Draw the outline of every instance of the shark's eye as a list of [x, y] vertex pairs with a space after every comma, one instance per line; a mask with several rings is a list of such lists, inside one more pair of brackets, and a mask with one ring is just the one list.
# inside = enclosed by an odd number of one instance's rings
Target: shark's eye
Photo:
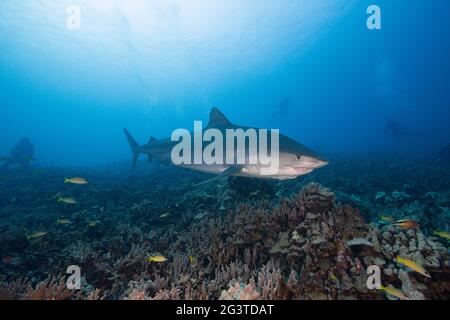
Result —
[[301, 155], [297, 155], [296, 157], [299, 162], [301, 159]]

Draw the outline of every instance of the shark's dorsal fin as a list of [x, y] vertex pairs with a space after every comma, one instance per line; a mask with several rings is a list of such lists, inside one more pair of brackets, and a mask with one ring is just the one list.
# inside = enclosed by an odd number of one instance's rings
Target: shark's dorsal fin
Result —
[[214, 107], [211, 111], [210, 116], [208, 127], [223, 126], [230, 125], [232, 124], [221, 111]]
[[157, 141], [157, 139], [155, 137], [151, 136], [148, 143], [150, 144], [151, 143]]

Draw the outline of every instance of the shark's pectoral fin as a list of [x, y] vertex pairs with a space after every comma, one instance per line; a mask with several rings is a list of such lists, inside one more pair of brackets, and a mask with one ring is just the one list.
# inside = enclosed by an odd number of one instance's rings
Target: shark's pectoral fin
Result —
[[195, 187], [199, 186], [213, 182], [218, 181], [226, 177], [237, 174], [241, 172], [242, 172], [243, 167], [241, 166], [233, 166], [228, 168], [218, 175], [211, 179], [209, 179], [200, 183], [192, 185]]

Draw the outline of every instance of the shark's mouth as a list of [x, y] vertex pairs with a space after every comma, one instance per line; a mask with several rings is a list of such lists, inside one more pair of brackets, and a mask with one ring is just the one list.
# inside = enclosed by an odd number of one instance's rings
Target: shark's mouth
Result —
[[328, 163], [328, 161], [313, 157], [307, 156], [301, 156], [300, 161], [300, 163], [294, 168], [301, 169], [317, 169], [327, 165]]
[[294, 170], [298, 173], [303, 174], [307, 174], [313, 171], [315, 169], [313, 168], [297, 167], [295, 167]]
[[288, 167], [286, 168], [280, 168], [278, 174], [278, 175], [287, 176], [295, 176], [304, 175], [310, 173], [314, 170], [313, 168], [299, 167]]

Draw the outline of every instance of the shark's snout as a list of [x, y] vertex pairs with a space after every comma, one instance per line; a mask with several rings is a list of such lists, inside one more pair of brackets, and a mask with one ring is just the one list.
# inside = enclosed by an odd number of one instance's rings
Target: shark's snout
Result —
[[305, 168], [316, 169], [326, 166], [329, 162], [327, 160], [319, 158], [320, 157], [306, 156], [301, 156], [300, 161], [299, 167]]

